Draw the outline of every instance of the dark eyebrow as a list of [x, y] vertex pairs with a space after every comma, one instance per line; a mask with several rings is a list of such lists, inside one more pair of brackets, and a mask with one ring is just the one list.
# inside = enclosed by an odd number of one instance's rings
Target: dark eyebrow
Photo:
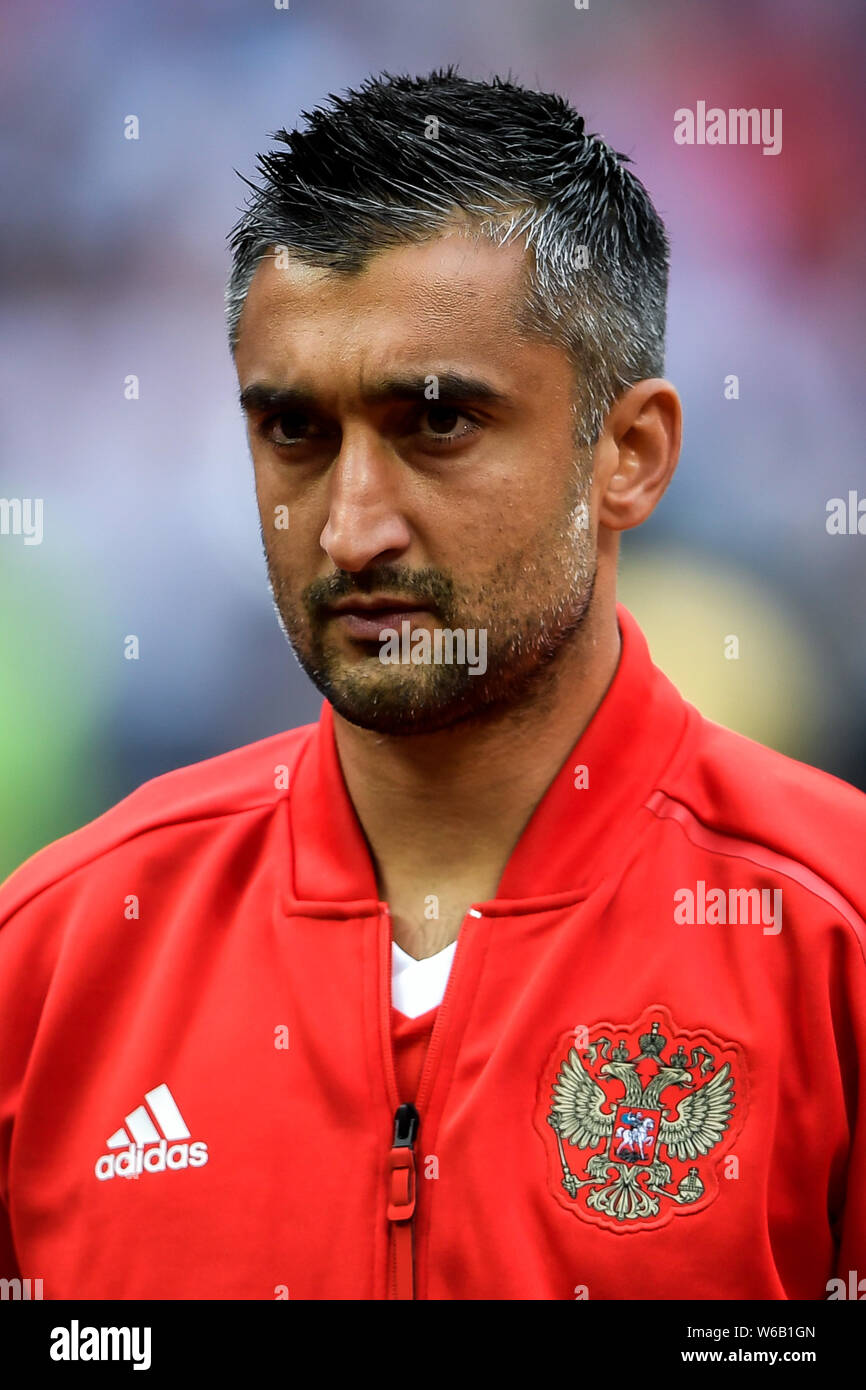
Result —
[[257, 382], [249, 385], [240, 392], [239, 401], [242, 410], [246, 413], [266, 413], [282, 411], [287, 413], [293, 410], [310, 408], [314, 403], [314, 398], [310, 392], [300, 388], [283, 388], [269, 385], [263, 382]]
[[[438, 396], [431, 399], [444, 400], [453, 403], [484, 402], [503, 405], [509, 403], [509, 398], [485, 380], [450, 371], [441, 373], [432, 373], [384, 378], [368, 386], [361, 395], [366, 404], [374, 404], [392, 400], [426, 400], [425, 392], [431, 375], [438, 381]], [[316, 400], [313, 393], [302, 387], [277, 387], [264, 382], [257, 382], [245, 387], [240, 393], [239, 401], [243, 411], [265, 413], [316, 408]]]
[[438, 385], [438, 399], [446, 399], [450, 402], [482, 402], [505, 404], [508, 398], [485, 380], [468, 376], [455, 371], [390, 377], [374, 383], [363, 392], [363, 398], [366, 402], [373, 403], [390, 399], [424, 399], [430, 377], [434, 377]]

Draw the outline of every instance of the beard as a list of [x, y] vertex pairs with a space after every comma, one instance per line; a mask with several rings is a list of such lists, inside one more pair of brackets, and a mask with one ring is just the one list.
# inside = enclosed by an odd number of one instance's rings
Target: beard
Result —
[[[518, 711], [543, 699], [555, 676], [557, 657], [585, 626], [592, 602], [596, 573], [596, 556], [589, 528], [583, 529], [576, 519], [588, 514], [588, 502], [583, 498], [552, 537], [536, 537], [531, 553], [525, 549], [501, 561], [484, 581], [472, 588], [459, 589], [450, 573], [434, 567], [413, 570], [396, 564], [370, 567], [356, 573], [340, 570], [311, 584], [299, 595], [280, 569], [262, 534], [269, 579], [279, 622], [302, 668], [339, 715], [356, 726], [387, 735], [425, 734]], [[475, 670], [466, 662], [386, 664], [380, 657], [381, 642], [350, 642], [339, 634], [328, 606], [343, 598], [374, 593], [397, 595], [430, 609], [439, 628], [464, 632], [470, 650], [470, 632], [486, 635], [486, 668]]]

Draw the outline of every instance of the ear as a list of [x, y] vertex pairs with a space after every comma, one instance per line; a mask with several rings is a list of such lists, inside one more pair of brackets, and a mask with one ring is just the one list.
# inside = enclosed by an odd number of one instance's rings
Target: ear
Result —
[[682, 408], [676, 389], [667, 380], [652, 378], [637, 383], [617, 399], [609, 412], [594, 451], [594, 490], [599, 524], [615, 532], [630, 529], [643, 523], [652, 512], [666, 489], [676, 467], [679, 455], [682, 431]]

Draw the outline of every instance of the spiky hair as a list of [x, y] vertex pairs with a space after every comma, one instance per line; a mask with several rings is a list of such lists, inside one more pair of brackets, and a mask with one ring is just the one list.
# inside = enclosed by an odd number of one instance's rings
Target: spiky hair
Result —
[[355, 273], [381, 249], [440, 235], [457, 218], [499, 246], [520, 236], [528, 253], [525, 298], [520, 311], [520, 326], [558, 343], [568, 353], [576, 372], [576, 407], [584, 442], [594, 442], [612, 402], [628, 385], [663, 372], [669, 246], [664, 226], [641, 182], [625, 166], [630, 160], [584, 129], [584, 119], [559, 95], [532, 91], [510, 80], [472, 81], [449, 66], [422, 77], [382, 74], [302, 115], [308, 129], [277, 130], [271, 138], [286, 147], [257, 156], [260, 185], [244, 180], [253, 192], [229, 237], [233, 263], [225, 297], [229, 339], [234, 352], [244, 302], [258, 263], [278, 245], [303, 262], [336, 272]]

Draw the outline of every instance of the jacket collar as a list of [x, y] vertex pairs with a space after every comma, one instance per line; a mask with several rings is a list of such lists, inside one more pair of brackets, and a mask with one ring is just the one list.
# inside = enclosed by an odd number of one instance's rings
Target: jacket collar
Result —
[[[477, 905], [489, 916], [540, 910], [586, 896], [592, 884], [602, 877], [611, 859], [621, 860], [631, 841], [630, 824], [672, 756], [683, 733], [689, 707], [665, 676], [652, 663], [646, 641], [634, 618], [619, 604], [616, 610], [622, 642], [617, 671], [597, 711], [556, 774], [528, 822], [506, 866], [493, 901]], [[376, 875], [367, 842], [346, 788], [334, 738], [332, 706], [324, 700], [319, 722], [312, 727], [291, 784], [289, 804], [291, 882], [287, 886], [285, 911], [302, 915], [344, 917], [375, 914], [379, 909]], [[577, 789], [575, 768], [587, 768], [588, 787]]]

